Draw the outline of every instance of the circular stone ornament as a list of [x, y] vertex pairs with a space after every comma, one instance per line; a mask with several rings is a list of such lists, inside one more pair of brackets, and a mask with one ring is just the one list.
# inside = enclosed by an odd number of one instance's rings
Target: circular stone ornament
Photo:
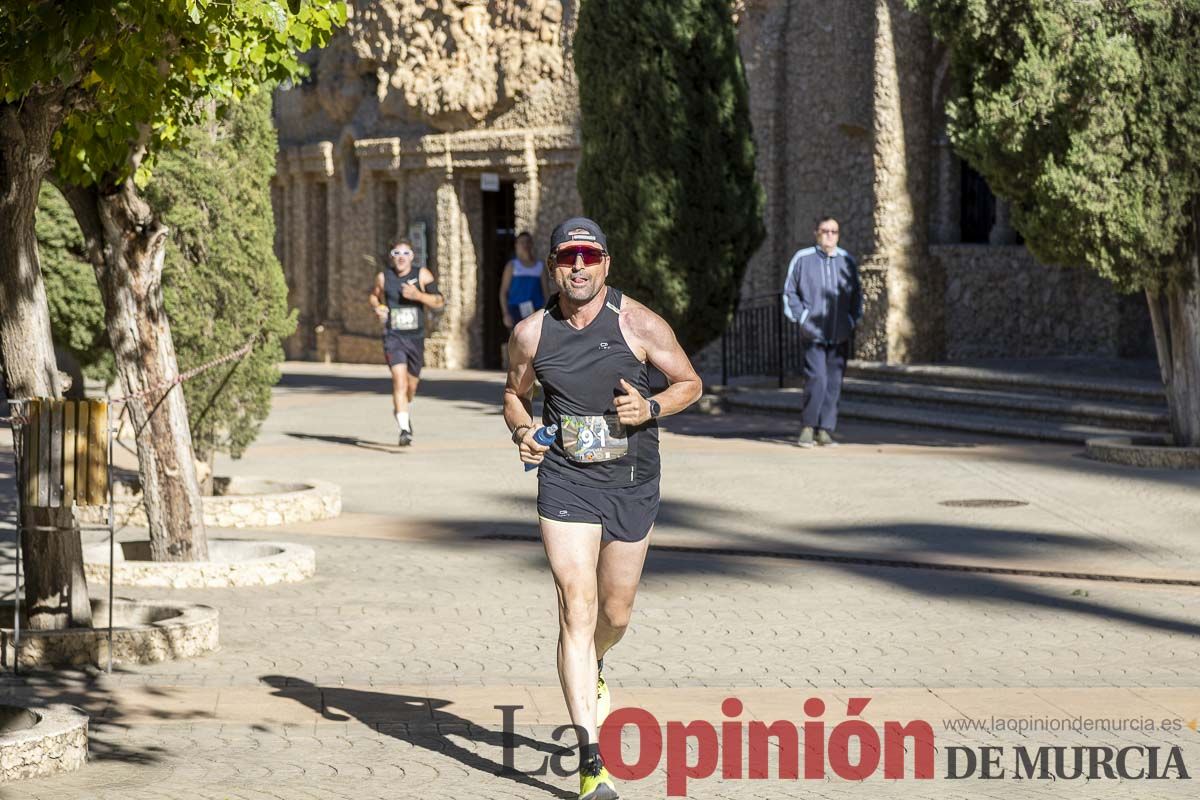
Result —
[[[218, 611], [210, 606], [186, 602], [166, 600], [140, 601], [117, 597], [113, 605], [112, 660], [114, 664], [143, 664], [191, 658], [216, 650], [219, 642]], [[17, 658], [20, 668], [106, 665], [108, 657], [108, 605], [106, 600], [92, 599], [93, 627], [52, 630], [30, 630], [25, 619], [21, 619], [19, 653], [14, 652], [13, 610], [11, 606], [0, 606], [0, 637], [3, 668], [10, 669]]]
[[78, 770], [87, 760], [88, 738], [88, 716], [70, 705], [28, 706], [12, 701], [0, 705], [0, 783]]
[[[187, 588], [213, 588], [259, 586], [302, 581], [314, 575], [316, 570], [315, 551], [310, 547], [286, 542], [221, 539], [209, 539], [209, 561], [157, 562], [150, 560], [150, 542], [145, 540], [116, 542], [114, 562], [114, 584], [123, 586]], [[91, 585], [107, 584], [109, 577], [109, 544], [105, 541], [84, 546], [84, 572]]]
[[[204, 524], [211, 527], [258, 528], [335, 518], [340, 515], [342, 505], [340, 485], [318, 479], [290, 482], [248, 477], [218, 477], [213, 478], [214, 494], [202, 497]], [[139, 488], [128, 482], [114, 482], [114, 521], [117, 526], [148, 527]], [[106, 510], [102, 507], [76, 506], [76, 518], [82, 524], [107, 524]]]

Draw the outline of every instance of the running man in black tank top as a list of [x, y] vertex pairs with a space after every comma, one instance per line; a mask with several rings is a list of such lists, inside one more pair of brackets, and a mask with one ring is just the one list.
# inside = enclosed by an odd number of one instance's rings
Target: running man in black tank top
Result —
[[378, 274], [368, 300], [374, 312], [383, 325], [383, 345], [385, 357], [391, 373], [394, 414], [399, 432], [399, 447], [412, 444], [410, 408], [417, 389], [424, 356], [424, 312], [426, 307], [435, 309], [444, 306], [444, 299], [438, 290], [435, 277], [428, 268], [414, 266], [414, 247], [408, 238], [396, 238], [389, 244], [388, 268]]
[[[523, 463], [540, 464], [538, 506], [541, 533], [559, 595], [559, 675], [572, 722], [581, 732], [581, 799], [610, 800], [618, 796], [597, 752], [597, 730], [611, 703], [601, 670], [604, 654], [620, 640], [628, 625], [658, 506], [660, 469], [658, 418], [680, 412], [699, 398], [703, 385], [667, 323], [650, 309], [606, 285], [610, 262], [604, 234], [594, 221], [579, 217], [562, 223], [552, 235], [548, 267], [558, 291], [544, 311], [520, 321], [511, 337], [504, 414]], [[669, 381], [668, 389], [649, 397], [648, 365], [658, 368]], [[532, 419], [532, 396], [535, 377], [543, 386], [545, 401], [540, 425]], [[558, 425], [558, 435], [548, 449], [532, 438], [539, 426]]]

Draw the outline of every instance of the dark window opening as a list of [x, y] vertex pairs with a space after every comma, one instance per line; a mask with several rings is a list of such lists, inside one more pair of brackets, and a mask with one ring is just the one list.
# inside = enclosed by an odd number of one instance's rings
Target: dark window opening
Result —
[[961, 165], [960, 219], [962, 243], [987, 243], [995, 220], [995, 196], [981, 175], [963, 161]]
[[502, 274], [506, 264], [515, 256], [515, 184], [511, 181], [501, 181], [499, 191], [482, 193], [482, 217], [483, 249], [481, 262], [483, 293], [482, 361], [484, 369], [501, 369], [503, 364], [502, 351], [508, 339], [508, 330], [504, 325], [499, 306], [499, 293]]

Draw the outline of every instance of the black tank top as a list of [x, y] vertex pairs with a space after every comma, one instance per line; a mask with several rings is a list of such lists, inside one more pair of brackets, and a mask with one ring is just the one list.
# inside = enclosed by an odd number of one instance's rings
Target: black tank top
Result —
[[647, 365], [634, 355], [620, 329], [619, 320], [622, 292], [609, 286], [603, 309], [587, 327], [577, 331], [563, 317], [555, 295], [542, 313], [541, 338], [533, 360], [534, 371], [544, 390], [543, 425], [559, 425], [559, 433], [540, 468], [543, 475], [560, 477], [576, 483], [598, 487], [634, 486], [659, 477], [660, 471], [658, 422], [652, 420], [637, 428], [625, 428], [615, 418], [615, 397], [624, 393], [619, 381], [623, 378], [644, 396], [650, 395]]
[[414, 284], [420, 289], [420, 270], [414, 267], [402, 276], [397, 274], [393, 267], [389, 266], [383, 270], [385, 285], [385, 298], [389, 313], [385, 326], [385, 335], [394, 335], [420, 337], [425, 336], [424, 321], [424, 306], [421, 302], [405, 299], [401, 293], [401, 287], [406, 284]]

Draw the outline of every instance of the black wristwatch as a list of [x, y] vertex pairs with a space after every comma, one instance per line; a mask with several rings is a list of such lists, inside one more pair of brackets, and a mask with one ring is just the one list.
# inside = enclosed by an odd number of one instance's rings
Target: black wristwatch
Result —
[[650, 419], [657, 419], [661, 413], [661, 406], [657, 400], [651, 398], [649, 399]]

